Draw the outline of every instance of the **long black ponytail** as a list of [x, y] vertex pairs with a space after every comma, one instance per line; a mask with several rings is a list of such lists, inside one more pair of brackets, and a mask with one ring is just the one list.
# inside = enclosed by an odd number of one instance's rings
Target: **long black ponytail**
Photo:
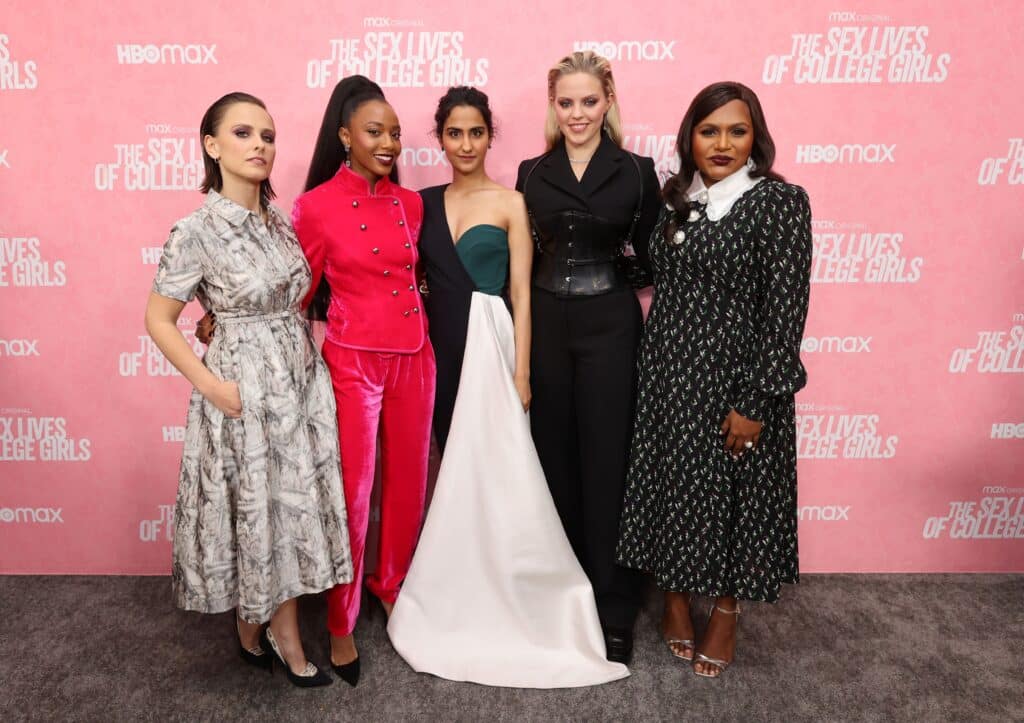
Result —
[[[339, 136], [339, 128], [347, 125], [353, 113], [364, 103], [374, 100], [386, 101], [383, 91], [378, 84], [361, 75], [355, 75], [344, 78], [336, 84], [327, 105], [317, 137], [304, 188], [305, 192], [333, 178], [348, 157]], [[307, 310], [307, 316], [311, 319], [325, 321], [331, 294], [326, 278], [322, 276], [316, 292]], [[397, 184], [399, 180], [397, 167], [393, 167], [388, 179]]]

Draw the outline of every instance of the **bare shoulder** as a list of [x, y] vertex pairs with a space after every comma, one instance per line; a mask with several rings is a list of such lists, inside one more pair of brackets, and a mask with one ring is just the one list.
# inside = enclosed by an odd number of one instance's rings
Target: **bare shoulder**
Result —
[[495, 211], [500, 211], [508, 208], [514, 197], [521, 196], [517, 192], [501, 185], [495, 182], [492, 182], [474, 191], [473, 195], [475, 196], [474, 202], [482, 204], [488, 208]]
[[525, 212], [526, 207], [523, 195], [517, 190], [504, 187], [500, 187], [501, 201], [503, 206], [509, 209], [510, 212], [515, 213]]

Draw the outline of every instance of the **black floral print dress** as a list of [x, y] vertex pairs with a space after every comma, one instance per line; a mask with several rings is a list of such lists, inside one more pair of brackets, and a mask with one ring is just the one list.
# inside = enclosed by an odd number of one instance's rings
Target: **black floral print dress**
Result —
[[[798, 580], [795, 408], [793, 394], [807, 383], [799, 352], [808, 303], [812, 244], [809, 201], [803, 188], [766, 178], [742, 194], [725, 216], [712, 222], [701, 203], [694, 202], [679, 226], [683, 234], [666, 241], [664, 233], [671, 212], [664, 208], [649, 245], [656, 287], [640, 350], [638, 403], [618, 549], [619, 564], [650, 571], [660, 589], [771, 602], [777, 601], [781, 584]], [[764, 424], [758, 447], [735, 460], [725, 449], [719, 426], [732, 408]]]

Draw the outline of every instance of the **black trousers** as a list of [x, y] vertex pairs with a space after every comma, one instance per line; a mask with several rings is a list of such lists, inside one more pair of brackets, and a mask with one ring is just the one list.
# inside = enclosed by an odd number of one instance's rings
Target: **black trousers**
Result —
[[547, 481], [561, 520], [575, 553], [594, 589], [599, 614], [603, 627], [631, 629], [639, 609], [642, 580], [638, 572], [615, 564], [615, 559], [635, 404], [635, 359], [641, 331], [642, 312], [636, 296], [630, 289], [597, 296], [564, 298], [534, 287], [532, 291], [531, 412], [532, 434]]

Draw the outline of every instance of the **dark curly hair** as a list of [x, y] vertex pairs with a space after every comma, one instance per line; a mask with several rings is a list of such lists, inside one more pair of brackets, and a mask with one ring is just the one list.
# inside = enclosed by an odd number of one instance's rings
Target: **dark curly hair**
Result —
[[489, 135], [493, 138], [495, 134], [492, 112], [490, 108], [488, 96], [478, 89], [467, 86], [452, 87], [439, 99], [434, 118], [435, 124], [434, 135], [441, 140], [445, 122], [454, 108], [462, 106], [468, 106], [474, 108], [480, 112]]

